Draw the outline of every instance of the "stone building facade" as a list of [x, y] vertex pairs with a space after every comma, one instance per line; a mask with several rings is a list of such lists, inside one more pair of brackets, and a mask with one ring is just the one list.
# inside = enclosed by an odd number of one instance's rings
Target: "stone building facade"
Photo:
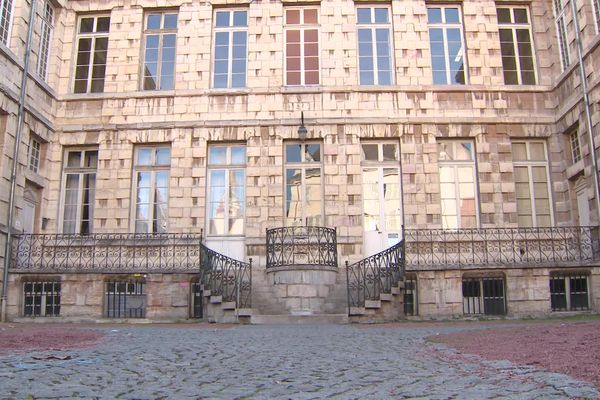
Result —
[[[393, 319], [409, 315], [424, 318], [495, 314], [516, 316], [600, 310], [600, 270], [597, 251], [598, 193], [592, 136], [598, 144], [599, 1], [576, 0], [577, 21], [568, 2], [544, 0], [501, 2], [478, 0], [444, 2], [416, 0], [350, 1], [137, 0], [0, 0], [0, 100], [1, 170], [0, 212], [5, 244], [9, 218], [11, 181], [15, 182], [14, 211], [4, 318], [13, 319], [56, 314], [61, 318], [94, 319], [113, 317], [180, 319], [201, 316], [214, 321], [248, 319], [263, 323], [290, 315]], [[301, 260], [271, 269], [265, 232], [276, 227], [335, 227], [336, 265], [308, 265], [306, 247], [295, 250]], [[251, 302], [240, 304], [239, 286], [233, 300], [199, 280], [193, 243], [201, 236], [205, 247], [242, 262], [252, 258]], [[359, 303], [349, 302], [352, 265], [391, 247], [403, 239], [405, 274], [373, 297], [358, 292]], [[15, 178], [11, 177], [16, 137], [21, 136]], [[23, 68], [29, 63], [25, 96], [21, 96]], [[587, 121], [583, 82], [587, 85], [591, 127]], [[585, 75], [582, 83], [578, 55], [580, 43]], [[308, 230], [299, 228], [298, 240], [308, 240]], [[124, 248], [137, 261], [123, 261]], [[379, 277], [381, 266], [370, 271]]]

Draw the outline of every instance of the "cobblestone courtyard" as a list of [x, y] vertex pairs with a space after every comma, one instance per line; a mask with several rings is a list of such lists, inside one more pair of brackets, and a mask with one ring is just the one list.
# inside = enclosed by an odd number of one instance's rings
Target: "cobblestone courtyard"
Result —
[[565, 375], [541, 371], [531, 367], [520, 367], [506, 361], [486, 361], [474, 356], [464, 356], [442, 344], [432, 342], [426, 337], [479, 328], [483, 326], [433, 326], [413, 324], [409, 327], [387, 326], [326, 325], [314, 326], [241, 326], [225, 327], [210, 325], [168, 326], [96, 326], [90, 329], [106, 333], [95, 345], [81, 348], [37, 351], [27, 350], [0, 356], [1, 399], [62, 399], [66, 398], [179, 399], [206, 398], [306, 399], [319, 398], [358, 399], [409, 398], [444, 399], [544, 399], [599, 398], [600, 394], [593, 384], [576, 380]]

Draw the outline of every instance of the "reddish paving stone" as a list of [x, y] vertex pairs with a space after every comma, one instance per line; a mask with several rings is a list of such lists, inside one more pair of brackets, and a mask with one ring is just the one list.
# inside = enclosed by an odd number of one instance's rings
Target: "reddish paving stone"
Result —
[[61, 350], [73, 348], [93, 347], [104, 335], [102, 332], [63, 326], [35, 325], [37, 326], [27, 325], [0, 324], [0, 355], [36, 350]]
[[575, 322], [571, 321], [534, 323], [508, 327], [493, 327], [482, 330], [470, 330], [438, 335], [429, 339], [451, 346], [463, 353], [474, 354], [489, 360], [507, 360], [517, 364], [534, 366], [541, 369], [566, 374], [576, 378], [600, 385], [600, 321]]

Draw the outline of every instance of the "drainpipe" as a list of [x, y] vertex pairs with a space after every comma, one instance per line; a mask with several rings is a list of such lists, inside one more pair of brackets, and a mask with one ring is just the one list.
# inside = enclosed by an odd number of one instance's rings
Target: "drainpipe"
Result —
[[6, 322], [7, 299], [8, 281], [8, 272], [10, 267], [11, 259], [12, 230], [14, 215], [16, 181], [19, 157], [19, 153], [24, 119], [24, 109], [26, 101], [26, 91], [28, 79], [28, 74], [34, 24], [36, 0], [31, 0], [31, 5], [28, 29], [21, 84], [17, 121], [17, 127], [15, 135], [15, 142], [13, 150], [12, 171], [11, 173], [8, 212], [7, 235], [4, 252], [4, 260], [2, 290], [0, 297], [1, 306], [0, 313], [0, 321]]
[[574, 30], [575, 32], [575, 39], [577, 46], [577, 51], [581, 84], [583, 94], [583, 98], [586, 117], [586, 122], [589, 142], [591, 149], [591, 155], [595, 188], [596, 205], [598, 216], [598, 224], [600, 224], [600, 181], [596, 155], [596, 148], [593, 131], [592, 132], [593, 125], [591, 115], [591, 107], [588, 92], [587, 77], [583, 60], [583, 50], [581, 36], [578, 19], [577, 8], [575, 4], [576, 0], [570, 0]]

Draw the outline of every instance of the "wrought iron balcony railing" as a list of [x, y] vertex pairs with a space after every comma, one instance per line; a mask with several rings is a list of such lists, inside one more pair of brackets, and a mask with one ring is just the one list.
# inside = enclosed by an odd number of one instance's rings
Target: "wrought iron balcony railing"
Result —
[[202, 236], [198, 234], [170, 234], [102, 234], [80, 235], [56, 234], [25, 234], [15, 236], [12, 243], [12, 261], [11, 270], [27, 272], [101, 272], [124, 273], [175, 272], [198, 272], [200, 264], [200, 244]]
[[251, 258], [249, 263], [236, 260], [214, 251], [201, 244], [200, 249], [201, 268], [200, 271], [201, 276], [200, 281], [205, 284], [205, 289], [209, 289], [212, 296], [222, 296], [222, 302], [235, 302], [237, 308], [251, 308], [251, 289], [252, 283]]
[[267, 229], [266, 234], [267, 256], [267, 268], [294, 266], [321, 266], [338, 267], [336, 230], [331, 228], [312, 226], [297, 226], [295, 227], [283, 227], [271, 229]]
[[444, 230], [404, 230], [404, 236], [406, 243], [406, 264], [408, 269], [418, 270], [424, 268], [441, 269], [451, 267], [522, 265], [538, 266], [547, 265], [555, 266], [572, 263], [590, 262], [600, 259], [599, 248], [599, 227], [548, 227], [546, 228], [499, 228]]
[[381, 299], [381, 294], [392, 294], [392, 287], [397, 286], [399, 281], [404, 275], [404, 240], [395, 245], [381, 252], [361, 260], [351, 265], [346, 264], [348, 296], [348, 307], [364, 307], [366, 300], [376, 301]]

